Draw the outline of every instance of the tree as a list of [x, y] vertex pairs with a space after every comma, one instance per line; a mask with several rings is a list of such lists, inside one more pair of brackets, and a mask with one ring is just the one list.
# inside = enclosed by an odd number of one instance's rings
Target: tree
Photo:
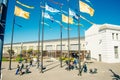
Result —
[[[14, 54], [15, 53], [13, 49], [12, 52], [11, 49], [8, 49], [7, 51], [9, 54], [10, 55], [14, 55]], [[13, 53], [11, 54], [9, 53]]]
[[8, 52], [10, 57], [9, 56], [10, 59], [9, 70], [11, 70], [11, 62], [12, 54], [13, 56], [15, 52], [13, 52], [15, 51], [10, 49], [6, 52]]
[[34, 50], [34, 54], [32, 55], [36, 56], [41, 53], [39, 52], [38, 54], [38, 50]]
[[22, 53], [23, 57], [26, 57], [26, 53], [27, 51], [26, 50], [22, 50]]
[[29, 58], [33, 53], [33, 49], [28, 49], [27, 52]]

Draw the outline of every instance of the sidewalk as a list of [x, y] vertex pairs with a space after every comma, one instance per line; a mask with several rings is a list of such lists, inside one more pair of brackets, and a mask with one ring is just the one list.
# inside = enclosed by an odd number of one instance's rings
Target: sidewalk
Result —
[[97, 73], [95, 74], [90, 74], [89, 71], [86, 73], [82, 72], [82, 76], [78, 76], [78, 70], [71, 70], [69, 71], [65, 70], [65, 67], [67, 66], [63, 66], [63, 68], [60, 68], [60, 64], [59, 61], [44, 61], [44, 66], [46, 66], [46, 69], [44, 73], [40, 73], [40, 70], [36, 68], [36, 66], [31, 67], [30, 69], [31, 73], [27, 74], [23, 74], [22, 76], [18, 75], [15, 75], [16, 67], [17, 62], [16, 64], [16, 62], [12, 62], [12, 70], [8, 70], [8, 68], [9, 62], [3, 62], [2, 65], [2, 70], [3, 80], [112, 80], [112, 76], [113, 74], [108, 70], [111, 69], [117, 74], [120, 75], [120, 68], [119, 70], [120, 64], [116, 63], [114, 64], [110, 64], [106, 63], [98, 62], [87, 63], [88, 69], [98, 68], [97, 69]]

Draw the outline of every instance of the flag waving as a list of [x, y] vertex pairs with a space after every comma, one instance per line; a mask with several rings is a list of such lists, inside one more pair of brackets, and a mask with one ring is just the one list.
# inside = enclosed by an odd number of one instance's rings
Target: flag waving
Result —
[[[53, 21], [55, 19], [46, 12], [44, 13], [44, 17], [49, 19]], [[43, 16], [43, 13], [42, 14]]]
[[72, 10], [69, 8], [69, 15], [74, 16], [77, 14]]
[[60, 11], [56, 9], [51, 7], [50, 5], [46, 4], [45, 9], [50, 12], [56, 13], [60, 12]]
[[[66, 23], [68, 23], [68, 17], [66, 15], [62, 14], [62, 21]], [[69, 17], [69, 23], [72, 24], [73, 24], [73, 18]]]
[[15, 5], [15, 9], [14, 14], [17, 16], [27, 19], [29, 18], [29, 12], [27, 12], [20, 8], [16, 6]]
[[27, 8], [34, 9], [34, 7], [33, 6], [29, 6], [20, 2], [18, 0], [15, 2]]
[[42, 16], [43, 16], [46, 18], [51, 19], [51, 16], [46, 12], [45, 11], [44, 16], [42, 11]]
[[76, 19], [77, 21], [79, 17], [77, 15], [73, 10], [69, 9], [69, 15]]
[[79, 1], [79, 6], [80, 4], [79, 8], [80, 6], [80, 11], [86, 13], [90, 14], [90, 16], [93, 16], [94, 14], [94, 9], [87, 4], [81, 1]]

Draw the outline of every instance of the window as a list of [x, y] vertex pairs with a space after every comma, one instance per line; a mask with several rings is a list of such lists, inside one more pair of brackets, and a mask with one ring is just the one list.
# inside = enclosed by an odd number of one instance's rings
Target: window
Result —
[[[57, 45], [56, 49], [59, 50], [61, 50], [61, 45]], [[62, 44], [62, 50], [65, 50], [66, 49], [64, 44], [63, 46]]]
[[71, 50], [78, 50], [78, 44], [71, 44], [70, 47]]
[[116, 33], [116, 40], [118, 40], [118, 33]]
[[29, 49], [33, 49], [33, 46], [29, 46]]
[[114, 41], [114, 33], [112, 33], [112, 38]]
[[50, 51], [53, 50], [53, 46], [51, 45], [46, 45], [46, 50]]
[[85, 44], [83, 44], [83, 47], [85, 47]]
[[28, 48], [25, 46], [22, 47], [24, 51], [25, 50]]
[[120, 57], [118, 55], [118, 46], [114, 46], [114, 50], [115, 58], [116, 58]]

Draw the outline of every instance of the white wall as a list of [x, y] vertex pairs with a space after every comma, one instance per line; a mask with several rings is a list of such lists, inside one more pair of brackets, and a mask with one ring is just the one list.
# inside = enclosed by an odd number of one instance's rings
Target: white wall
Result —
[[[103, 56], [103, 61], [111, 63], [120, 62], [120, 40], [119, 40], [114, 39], [113, 41], [112, 37], [112, 33], [119, 33], [119, 31], [111, 30], [106, 30], [106, 39], [104, 43], [106, 45], [106, 49], [103, 49], [103, 54], [104, 58]], [[114, 46], [118, 46], [119, 50], [118, 48], [119, 53], [118, 51], [119, 55], [119, 58], [116, 59], [115, 57], [114, 50]]]
[[[87, 44], [86, 47], [86, 49], [91, 51], [91, 57], [97, 59], [99, 62], [99, 54], [101, 54], [102, 62], [106, 62], [111, 63], [120, 62], [120, 32], [120, 28], [116, 29], [116, 27], [114, 30], [114, 26], [110, 25], [108, 25], [94, 25], [90, 27], [85, 33], [85, 40]], [[114, 46], [118, 46], [119, 50], [118, 48], [119, 58], [117, 59], [115, 58], [114, 51]], [[118, 33], [119, 36], [117, 37], [119, 38], [117, 41], [115, 37], [115, 40], [112, 39], [112, 33]], [[106, 29], [104, 29], [100, 30], [100, 27], [106, 28]], [[108, 29], [109, 27], [110, 26], [110, 29], [109, 29], [108, 30], [105, 26], [108, 26]], [[113, 30], [112, 28], [113, 26]]]
[[99, 44], [100, 36], [99, 38], [100, 35], [98, 31], [99, 30], [99, 26], [95, 25], [94, 25], [88, 29], [85, 33], [85, 40], [87, 44], [86, 45], [86, 49], [91, 51], [91, 58], [97, 59], [98, 61], [98, 54], [100, 54], [99, 48]]

